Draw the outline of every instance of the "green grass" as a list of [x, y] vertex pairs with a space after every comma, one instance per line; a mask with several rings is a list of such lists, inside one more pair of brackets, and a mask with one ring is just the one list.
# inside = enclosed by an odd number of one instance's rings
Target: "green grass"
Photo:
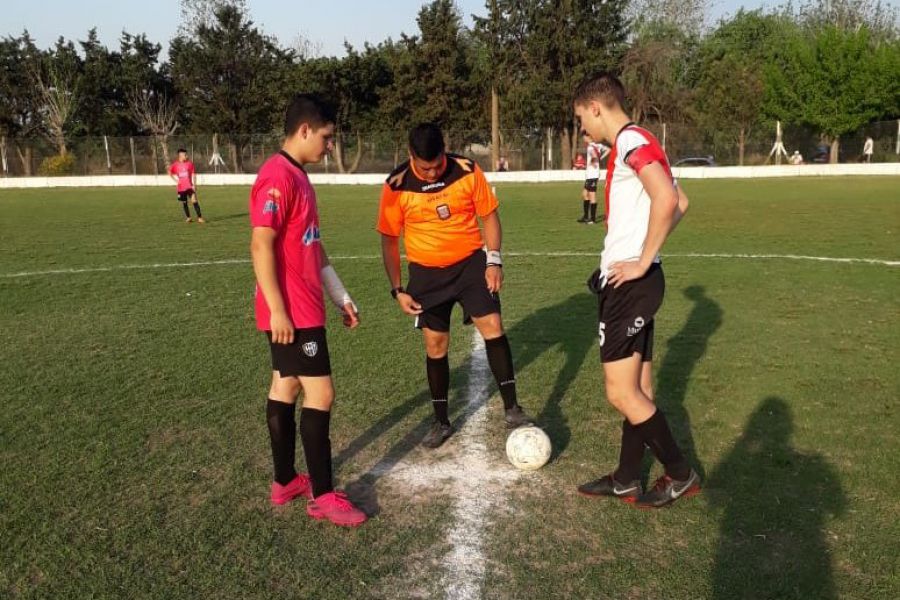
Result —
[[[330, 344], [338, 397], [332, 433], [338, 479], [375, 517], [359, 530], [346, 531], [308, 520], [300, 504], [273, 511], [266, 496], [271, 467], [263, 409], [269, 369], [266, 343], [252, 326], [252, 271], [248, 263], [8, 277], [22, 272], [241, 259], [248, 257], [247, 188], [208, 188], [201, 194], [208, 225], [184, 225], [169, 189], [3, 191], [0, 203], [0, 598], [294, 598], [439, 597], [455, 498], [441, 489], [413, 489], [370, 468], [377, 464], [432, 462], [453, 454], [452, 442], [434, 458], [413, 446], [430, 413], [420, 338], [391, 301], [378, 258], [334, 261], [363, 312], [363, 327], [347, 333], [330, 314]], [[895, 598], [900, 596], [900, 483], [898, 340], [900, 269], [883, 265], [672, 257], [665, 261], [668, 296], [658, 317], [655, 363], [659, 401], [706, 482], [704, 494], [662, 512], [642, 513], [622, 504], [587, 501], [573, 493], [577, 484], [610, 468], [616, 459], [620, 420], [605, 403], [595, 333], [595, 304], [583, 285], [597, 258], [523, 256], [507, 258], [504, 317], [516, 358], [521, 399], [555, 441], [551, 464], [511, 485], [484, 530], [488, 568], [482, 595], [489, 598]], [[894, 177], [684, 182], [692, 211], [665, 248], [669, 253], [794, 254], [899, 260], [900, 182]], [[505, 185], [499, 188], [507, 252], [598, 252], [603, 228], [578, 226], [578, 185]], [[372, 187], [324, 187], [319, 190], [324, 242], [332, 255], [374, 257], [380, 250], [373, 226], [379, 190]], [[452, 401], [457, 414], [467, 381], [471, 331], [454, 324]], [[484, 439], [501, 467], [504, 431], [495, 417]]]

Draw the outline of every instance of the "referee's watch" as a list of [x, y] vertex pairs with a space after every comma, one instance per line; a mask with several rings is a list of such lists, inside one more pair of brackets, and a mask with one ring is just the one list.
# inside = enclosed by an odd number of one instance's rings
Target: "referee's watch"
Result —
[[397, 299], [398, 294], [402, 293], [406, 293], [406, 292], [405, 288], [401, 286], [397, 286], [397, 287], [391, 289], [390, 293], [393, 298]]

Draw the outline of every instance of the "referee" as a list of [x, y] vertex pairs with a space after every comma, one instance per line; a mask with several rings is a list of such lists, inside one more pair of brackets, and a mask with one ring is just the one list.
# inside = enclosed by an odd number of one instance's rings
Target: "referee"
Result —
[[[436, 124], [426, 123], [414, 127], [409, 134], [409, 160], [401, 164], [389, 175], [382, 189], [377, 226], [382, 238], [382, 254], [393, 297], [403, 312], [415, 317], [415, 326], [423, 331], [426, 354], [426, 369], [435, 417], [432, 427], [421, 442], [424, 447], [437, 448], [455, 432], [448, 418], [450, 317], [455, 303], [462, 304], [465, 323], [472, 322], [484, 338], [488, 362], [503, 399], [506, 425], [510, 428], [533, 423], [517, 402], [514, 370], [510, 346], [503, 328], [498, 294], [502, 286], [501, 225], [497, 211], [498, 202], [480, 168], [470, 159], [445, 152], [443, 133]], [[409, 263], [407, 287], [402, 286], [399, 239], [402, 234]]]

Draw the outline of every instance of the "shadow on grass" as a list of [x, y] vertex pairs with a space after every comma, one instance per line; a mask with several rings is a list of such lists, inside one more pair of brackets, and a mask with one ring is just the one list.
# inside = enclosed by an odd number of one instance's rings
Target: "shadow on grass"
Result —
[[706, 295], [703, 286], [690, 286], [684, 290], [684, 295], [695, 303], [681, 330], [668, 340], [666, 354], [657, 371], [655, 390], [656, 402], [665, 413], [685, 457], [704, 479], [706, 474], [697, 454], [691, 428], [690, 417], [684, 406], [687, 390], [691, 375], [696, 365], [706, 352], [709, 340], [723, 322], [723, 311], [717, 303]]
[[[541, 309], [515, 324], [507, 333], [511, 343], [516, 371], [520, 372], [551, 348], [560, 347], [565, 355], [565, 364], [557, 375], [552, 389], [536, 419], [553, 441], [554, 458], [567, 447], [570, 437], [570, 430], [561, 406], [563, 398], [582, 365], [595, 338], [594, 327], [585, 327], [585, 316], [596, 310], [596, 300], [591, 294], [585, 292], [573, 296], [558, 304]], [[393, 444], [376, 464], [356, 480], [346, 486], [348, 492], [370, 516], [379, 512], [373, 484], [387, 474], [418, 444], [430, 426], [433, 418], [429, 415], [414, 426], [399, 440]], [[334, 464], [336, 468], [351, 459], [424, 404], [431, 403], [424, 371], [424, 349], [422, 373], [414, 375], [422, 379], [424, 390], [397, 406], [353, 440], [334, 457]], [[450, 411], [454, 426], [458, 432], [480, 405], [465, 407], [462, 396], [468, 383], [471, 361], [467, 361], [451, 372]], [[487, 398], [497, 390], [492, 379]], [[469, 339], [457, 340], [456, 344], [471, 345]], [[503, 418], [498, 406], [495, 418]], [[525, 405], [526, 410], [533, 413], [533, 407]]]
[[830, 599], [837, 598], [824, 529], [826, 518], [843, 513], [846, 501], [838, 476], [828, 462], [819, 455], [800, 452], [792, 447], [793, 419], [787, 403], [782, 398], [770, 397], [765, 399], [750, 417], [742, 435], [708, 479], [705, 493], [712, 506], [722, 509], [723, 514], [715, 564], [712, 575], [712, 598], [724, 600], [765, 598]]

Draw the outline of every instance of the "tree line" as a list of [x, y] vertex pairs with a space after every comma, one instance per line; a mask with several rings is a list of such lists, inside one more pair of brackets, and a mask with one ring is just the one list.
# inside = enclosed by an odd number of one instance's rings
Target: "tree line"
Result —
[[433, 0], [420, 7], [416, 33], [358, 48], [346, 43], [343, 57], [319, 56], [307, 42], [288, 47], [258, 28], [242, 0], [183, 0], [183, 22], [161, 61], [162, 45], [141, 34], [122, 33], [117, 49], [102, 45], [94, 28], [78, 43], [61, 38], [50, 48], [39, 49], [28, 32], [0, 39], [0, 137], [30, 174], [30, 138], [43, 137], [54, 145], [58, 160], [65, 160], [73, 136], [152, 136], [170, 157], [169, 140], [174, 134], [219, 133], [235, 171], [243, 171], [242, 152], [253, 134], [278, 131], [286, 99], [298, 91], [319, 92], [334, 101], [340, 115], [334, 160], [342, 173], [356, 170], [366, 137], [378, 136], [403, 153], [405, 132], [415, 122], [434, 121], [444, 126], [450, 148], [462, 148], [490, 131], [494, 165], [505, 143], [503, 131], [551, 139], [564, 166], [569, 164], [581, 138], [571, 108], [571, 91], [586, 75], [603, 69], [619, 73], [629, 91], [629, 111], [636, 122], [696, 125], [708, 139], [736, 143], [743, 164], [745, 142], [752, 133], [779, 120], [808, 127], [832, 145], [831, 160], [838, 160], [840, 138], [872, 122], [900, 117], [900, 44], [897, 10], [876, 0], [810, 0], [807, 4], [768, 10], [741, 10], [711, 26], [704, 22], [708, 0], [489, 0], [469, 28], [452, 0]]

